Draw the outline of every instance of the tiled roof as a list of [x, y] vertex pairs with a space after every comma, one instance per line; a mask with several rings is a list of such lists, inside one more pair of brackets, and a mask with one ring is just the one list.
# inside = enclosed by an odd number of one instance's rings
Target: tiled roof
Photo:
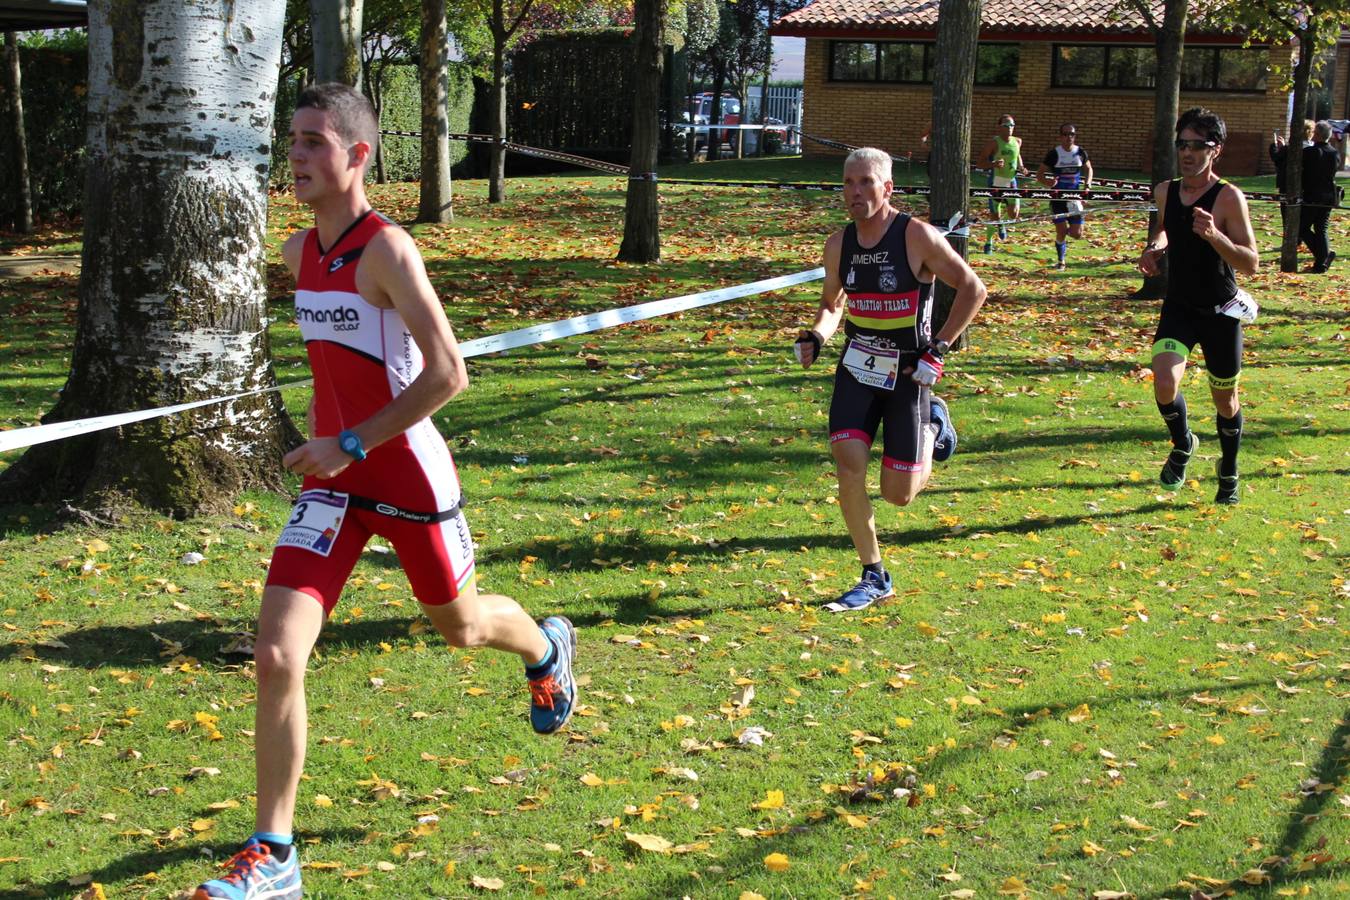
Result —
[[[1129, 4], [1113, 0], [985, 0], [982, 12], [982, 33], [1011, 33], [1138, 34], [1148, 32], [1143, 16]], [[934, 32], [937, 24], [940, 0], [818, 0], [780, 19], [773, 29], [774, 34], [788, 36], [823, 36], [833, 33], [856, 35], [871, 32]], [[1150, 0], [1156, 20], [1162, 21], [1162, 0]], [[1193, 20], [1188, 31], [1204, 31]]]

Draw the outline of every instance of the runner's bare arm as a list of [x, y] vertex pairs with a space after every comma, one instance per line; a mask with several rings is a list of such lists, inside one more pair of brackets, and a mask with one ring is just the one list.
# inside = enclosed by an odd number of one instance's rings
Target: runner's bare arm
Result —
[[1167, 237], [1163, 227], [1163, 221], [1169, 182], [1163, 182], [1155, 185], [1153, 193], [1157, 213], [1153, 229], [1137, 263], [1138, 269], [1147, 276], [1153, 276], [1159, 274], [1158, 260], [1167, 249]]
[[[468, 385], [467, 371], [452, 331], [428, 278], [419, 252], [411, 237], [399, 228], [384, 228], [367, 244], [356, 279], [362, 296], [374, 305], [397, 310], [422, 353], [424, 368], [414, 381], [381, 410], [349, 430], [355, 432], [367, 452], [432, 414]], [[353, 458], [342, 450], [334, 436], [310, 440], [284, 457], [283, 463], [294, 472], [331, 479], [353, 462]]]
[[424, 369], [409, 386], [380, 411], [354, 428], [368, 449], [402, 433], [419, 421], [431, 415], [468, 386], [468, 374], [455, 337], [441, 304], [428, 278], [420, 252], [412, 238], [403, 229], [389, 228], [381, 231], [369, 246], [362, 260], [362, 271], [371, 278], [372, 302], [393, 307], [398, 312], [423, 355]]
[[298, 278], [303, 247], [309, 228], [292, 233], [283, 244], [282, 251], [283, 260], [293, 278]]
[[1094, 178], [1094, 171], [1090, 160], [1085, 160], [1082, 171], [1083, 179], [1083, 185], [1085, 189], [1090, 189]]
[[943, 234], [930, 225], [914, 218], [906, 236], [909, 258], [922, 260], [920, 278], [927, 271], [957, 292], [947, 318], [935, 339], [954, 343], [970, 323], [986, 299], [987, 289], [981, 280], [964, 260], [953, 249]]
[[1236, 270], [1247, 275], [1254, 275], [1259, 265], [1259, 257], [1251, 224], [1245, 196], [1239, 188], [1229, 185], [1221, 191], [1215, 203], [1212, 215], [1199, 208], [1195, 210], [1194, 228], [1197, 234], [1209, 242], [1224, 260]]
[[[839, 263], [842, 245], [843, 232], [833, 233], [825, 244], [822, 264], [825, 270], [825, 276], [820, 303], [815, 320], [810, 330], [818, 336], [822, 345], [826, 343], [837, 329], [845, 310], [844, 293], [839, 277]], [[803, 368], [809, 367], [816, 359], [813, 354], [810, 359], [803, 357]]]

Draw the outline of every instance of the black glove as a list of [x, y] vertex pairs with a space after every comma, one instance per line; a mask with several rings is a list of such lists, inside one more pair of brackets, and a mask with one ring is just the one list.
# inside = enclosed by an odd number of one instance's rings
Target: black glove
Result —
[[810, 343], [813, 347], [812, 363], [819, 358], [822, 346], [822, 342], [820, 336], [812, 330], [804, 330], [798, 334], [795, 344]]

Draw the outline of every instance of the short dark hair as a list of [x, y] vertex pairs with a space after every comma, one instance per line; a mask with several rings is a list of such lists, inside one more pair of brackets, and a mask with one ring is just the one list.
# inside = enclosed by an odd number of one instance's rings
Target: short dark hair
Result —
[[1176, 127], [1176, 134], [1179, 138], [1182, 131], [1188, 128], [1204, 135], [1206, 139], [1217, 144], [1224, 144], [1226, 140], [1226, 126], [1224, 120], [1215, 113], [1203, 107], [1193, 107], [1183, 112], [1177, 122]]
[[370, 145], [372, 157], [378, 142], [378, 124], [375, 110], [369, 99], [357, 90], [343, 83], [330, 82], [313, 84], [302, 90], [297, 98], [295, 109], [312, 108], [332, 113], [335, 131], [345, 140], [352, 142], [364, 142]]

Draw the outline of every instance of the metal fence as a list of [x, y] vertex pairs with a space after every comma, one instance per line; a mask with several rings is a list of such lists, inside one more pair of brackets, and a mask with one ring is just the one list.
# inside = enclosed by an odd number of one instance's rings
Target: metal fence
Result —
[[[789, 128], [787, 142], [783, 148], [789, 152], [800, 152], [800, 138], [795, 128], [800, 128], [802, 120], [802, 109], [803, 87], [770, 86], [767, 91], [767, 114], [782, 121]], [[747, 122], [758, 123], [761, 116], [762, 86], [758, 85], [749, 86], [747, 101], [748, 113]]]

